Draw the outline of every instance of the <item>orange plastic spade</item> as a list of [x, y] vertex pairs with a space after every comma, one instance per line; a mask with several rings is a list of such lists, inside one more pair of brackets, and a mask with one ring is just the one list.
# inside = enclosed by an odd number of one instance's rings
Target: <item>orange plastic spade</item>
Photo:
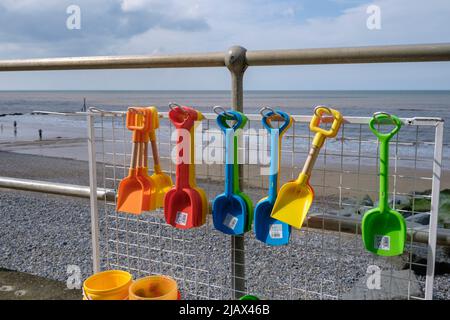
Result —
[[139, 139], [140, 140], [139, 157], [138, 178], [142, 183], [144, 187], [144, 195], [142, 210], [147, 211], [155, 210], [156, 206], [156, 199], [155, 195], [156, 189], [155, 182], [152, 177], [148, 173], [148, 145], [149, 139], [150, 119], [150, 115], [147, 113], [145, 108], [138, 109], [145, 113], [145, 129], [141, 131]]
[[118, 188], [118, 194], [116, 207], [117, 211], [135, 214], [140, 214], [144, 205], [144, 194], [147, 186], [142, 181], [139, 176], [139, 171], [138, 167], [140, 143], [142, 132], [146, 128], [145, 118], [145, 114], [138, 109], [134, 108], [129, 108], [127, 112], [126, 121], [126, 125], [129, 130], [133, 131], [132, 141], [133, 141], [130, 167], [128, 176], [121, 181]]
[[117, 205], [116, 207], [118, 211], [126, 212], [135, 214], [139, 214], [143, 211], [154, 210], [155, 204], [151, 197], [152, 191], [154, 188], [154, 181], [149, 177], [147, 167], [147, 154], [148, 132], [150, 125], [150, 119], [146, 114], [143, 108], [130, 107], [127, 113], [127, 128], [133, 132], [133, 144], [130, 169], [128, 176], [120, 182], [118, 192]]

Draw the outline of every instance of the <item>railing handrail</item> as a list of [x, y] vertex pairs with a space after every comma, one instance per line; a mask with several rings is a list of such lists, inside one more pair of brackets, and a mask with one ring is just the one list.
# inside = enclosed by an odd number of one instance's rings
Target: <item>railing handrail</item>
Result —
[[[437, 44], [397, 45], [383, 46], [347, 47], [308, 49], [264, 50], [246, 51], [246, 62], [248, 66], [293, 65], [332, 64], [375, 63], [450, 61], [450, 43], [439, 43]], [[74, 70], [103, 69], [128, 69], [151, 68], [180, 68], [203, 67], [225, 67], [226, 53], [222, 52], [213, 52], [209, 53], [200, 53], [165, 55], [106, 56], [76, 57], [32, 59], [0, 60], [0, 72], [12, 71]]]
[[[13, 189], [23, 191], [29, 191], [50, 194], [84, 198], [90, 198], [90, 187], [86, 186], [70, 184], [36, 180], [16, 178], [6, 177], [0, 176], [0, 188]], [[101, 200], [106, 199], [113, 202], [115, 198], [115, 190], [111, 189], [97, 188], [97, 199]]]

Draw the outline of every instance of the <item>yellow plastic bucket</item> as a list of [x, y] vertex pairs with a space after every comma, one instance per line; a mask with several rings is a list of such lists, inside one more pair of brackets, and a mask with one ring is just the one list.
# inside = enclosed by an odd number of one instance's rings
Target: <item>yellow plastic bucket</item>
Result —
[[176, 281], [172, 278], [168, 276], [160, 275], [154, 275], [146, 277], [136, 280], [129, 288], [129, 300], [179, 300], [178, 287]]
[[132, 283], [132, 275], [126, 271], [118, 270], [109, 270], [94, 274], [85, 280], [83, 286], [83, 300], [124, 300], [128, 299], [129, 288]]

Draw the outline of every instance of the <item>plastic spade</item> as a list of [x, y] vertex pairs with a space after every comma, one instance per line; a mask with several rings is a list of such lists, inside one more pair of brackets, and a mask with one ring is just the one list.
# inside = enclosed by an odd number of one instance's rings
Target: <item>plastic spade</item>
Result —
[[155, 183], [152, 177], [149, 176], [148, 171], [148, 148], [149, 134], [150, 124], [151, 118], [149, 113], [147, 113], [146, 108], [138, 108], [134, 107], [132, 108], [139, 111], [138, 118], [142, 113], [144, 116], [144, 126], [143, 130], [139, 130], [138, 141], [139, 139], [138, 150], [138, 166], [137, 170], [138, 174], [137, 176], [144, 188], [143, 196], [142, 211], [150, 211], [156, 209], [155, 194]]
[[[279, 173], [281, 157], [281, 145], [282, 137], [287, 130], [291, 127], [293, 120], [289, 115], [279, 110], [274, 111], [268, 108], [263, 108], [260, 112], [262, 116], [262, 124], [268, 131], [270, 135], [271, 145], [271, 151], [269, 179], [269, 189], [268, 196], [259, 201], [256, 206], [254, 212], [254, 231], [257, 239], [269, 245], [284, 245], [288, 243], [290, 238], [291, 226], [285, 223], [271, 217], [271, 213], [277, 197], [279, 181]], [[281, 117], [282, 124], [278, 129], [272, 126], [271, 121]], [[270, 110], [269, 112], [263, 113], [264, 110]]]
[[[206, 217], [209, 212], [209, 202], [205, 190], [197, 186], [195, 176], [195, 148], [194, 144], [191, 144], [191, 155], [190, 178], [190, 185], [196, 190], [197, 190], [202, 198], [202, 208], [203, 212], [202, 215], [202, 219], [199, 225], [203, 225], [206, 221]], [[194, 123], [194, 127], [191, 130], [191, 135], [194, 135], [195, 133], [196, 128], [204, 118], [203, 114], [201, 112], [197, 111], [197, 122]]]
[[[178, 137], [176, 154], [177, 154], [176, 176], [175, 185], [172, 189], [168, 191], [164, 199], [164, 210], [166, 222], [177, 228], [186, 229], [196, 227], [201, 225], [203, 220], [203, 202], [202, 195], [194, 188], [190, 185], [190, 167], [195, 165], [187, 162], [192, 162], [193, 156], [194, 135], [192, 129], [196, 120], [198, 120], [198, 115], [197, 111], [189, 107], [174, 105], [170, 105], [169, 118], [177, 130]], [[184, 139], [190, 139], [188, 147]], [[185, 151], [189, 154], [185, 157]], [[189, 161], [182, 161], [186, 158]]]
[[[144, 190], [143, 189], [143, 194], [142, 211], [150, 211], [155, 209], [155, 203], [153, 195], [155, 189], [153, 179], [148, 175], [147, 158], [147, 143], [140, 141], [138, 147], [138, 164], [137, 173], [138, 171], [137, 177], [143, 186]], [[140, 135], [143, 137], [143, 134]]]
[[126, 122], [127, 128], [133, 132], [132, 140], [133, 142], [130, 167], [128, 176], [121, 180], [118, 189], [118, 194], [116, 207], [117, 211], [135, 214], [141, 214], [144, 205], [145, 192], [148, 188], [139, 176], [139, 152], [142, 135], [142, 131], [146, 129], [145, 114], [134, 108], [129, 108], [127, 112]]
[[151, 176], [154, 183], [154, 191], [152, 196], [154, 197], [155, 208], [159, 208], [163, 207], [165, 194], [172, 188], [173, 184], [172, 180], [170, 176], [162, 172], [156, 139], [156, 135], [155, 131], [159, 128], [159, 124], [158, 111], [156, 107], [150, 107], [145, 109], [148, 113], [151, 120], [150, 125], [149, 135], [149, 139], [151, 144], [152, 151], [154, 164], [154, 172]]
[[[314, 198], [314, 190], [309, 184], [309, 180], [314, 165], [321, 148], [326, 138], [335, 137], [339, 130], [342, 120], [342, 116], [338, 111], [325, 107], [319, 106], [315, 108], [314, 115], [311, 120], [310, 125], [310, 130], [316, 133], [311, 146], [307, 159], [301, 172], [296, 180], [287, 183], [282, 186], [275, 202], [271, 217], [288, 224], [299, 229], [302, 225]], [[326, 130], [319, 127], [323, 114], [330, 114], [334, 119], [330, 129]]]
[[[245, 229], [245, 232], [250, 231], [252, 227], [253, 219], [253, 205], [252, 201], [248, 195], [242, 191], [240, 189], [239, 162], [238, 164], [238, 149], [239, 139], [238, 135], [235, 135], [234, 140], [234, 161], [233, 166], [234, 164], [233, 171], [233, 193], [243, 198], [247, 206], [247, 221]], [[214, 109], [217, 114], [220, 111], [225, 111], [222, 107], [216, 106]], [[240, 113], [243, 118], [245, 118], [245, 122], [248, 121], [244, 114]]]
[[[237, 154], [235, 146], [235, 134], [236, 130], [241, 129], [245, 126], [247, 119], [242, 113], [235, 111], [222, 111], [217, 118], [217, 122], [220, 128], [224, 132], [225, 138], [225, 192], [219, 195], [214, 199], [212, 208], [213, 222], [216, 229], [226, 234], [235, 235], [243, 234], [247, 230], [248, 224], [248, 209], [246, 201], [241, 195], [234, 193], [235, 190], [234, 185], [236, 181], [235, 177], [237, 173], [235, 171], [235, 163], [237, 163]], [[226, 120], [234, 120], [235, 122], [231, 128], [228, 124]]]
[[[234, 155], [233, 180], [233, 193], [243, 198], [247, 206], [247, 221], [246, 225], [245, 232], [252, 230], [253, 216], [253, 205], [252, 201], [248, 195], [242, 191], [240, 189], [239, 165], [238, 160], [238, 148], [239, 138], [236, 134], [234, 140]], [[246, 115], [240, 114], [244, 117]]]
[[[206, 193], [202, 188], [198, 187], [196, 183], [195, 170], [195, 147], [194, 143], [191, 143], [190, 148], [191, 155], [190, 162], [191, 164], [189, 168], [190, 186], [198, 192], [202, 198], [202, 219], [199, 225], [203, 225], [206, 221], [206, 217], [209, 212], [209, 202]], [[194, 125], [190, 130], [190, 136], [194, 138], [196, 128], [204, 118], [201, 112], [197, 111], [197, 120]]]
[[[379, 206], [368, 211], [364, 215], [362, 221], [362, 236], [365, 247], [367, 250], [381, 256], [395, 256], [403, 253], [406, 236], [406, 224], [402, 215], [389, 207], [388, 198], [388, 194], [389, 188], [388, 183], [389, 177], [388, 173], [389, 163], [389, 142], [394, 135], [400, 130], [402, 123], [398, 117], [382, 112], [374, 114], [369, 123], [369, 127], [378, 139], [380, 143], [380, 175], [379, 198]], [[395, 125], [391, 132], [387, 133], [381, 133], [375, 128], [375, 124], [381, 121], [389, 121]]]

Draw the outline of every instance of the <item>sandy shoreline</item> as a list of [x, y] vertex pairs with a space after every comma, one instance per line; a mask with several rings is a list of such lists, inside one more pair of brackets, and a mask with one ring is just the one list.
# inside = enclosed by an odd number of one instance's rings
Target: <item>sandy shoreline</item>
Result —
[[[311, 185], [320, 186], [321, 192], [325, 195], [340, 193], [354, 196], [356, 191], [367, 194], [373, 197], [377, 197], [378, 191], [378, 159], [361, 159], [359, 164], [345, 158], [341, 159], [329, 156], [325, 166], [323, 158], [319, 157], [311, 178]], [[26, 141], [0, 141], [0, 152], [10, 152], [56, 158], [88, 161], [86, 138], [79, 137], [77, 138], [67, 138]], [[391, 191], [396, 190], [404, 194], [416, 191], [423, 191], [431, 189], [432, 165], [432, 159], [425, 163], [426, 169], [420, 166], [420, 161], [416, 170], [414, 168], [416, 164], [412, 161], [403, 160], [399, 161], [398, 167], [394, 168], [394, 160], [390, 161], [390, 185]], [[291, 155], [282, 155], [283, 162], [280, 174], [280, 182], [283, 183], [296, 178], [301, 169], [306, 154], [296, 154], [294, 159], [288, 159]], [[267, 168], [267, 165], [246, 165], [244, 167], [244, 184], [249, 187], [267, 187], [267, 176], [261, 176], [261, 168]], [[208, 165], [201, 164], [196, 166], [198, 178], [223, 183], [223, 166], [218, 164]], [[450, 171], [443, 164], [441, 179], [441, 189], [450, 188]], [[165, 155], [168, 150], [160, 150], [162, 164], [166, 171], [175, 171], [175, 166]], [[112, 152], [110, 145], [103, 146], [99, 138], [96, 145], [98, 154], [105, 147], [105, 152]], [[119, 155], [115, 160], [119, 166], [129, 165], [129, 157], [124, 158]], [[123, 148], [130, 149], [130, 144], [119, 143], [114, 152], [121, 153]], [[112, 163], [112, 155], [105, 155], [105, 162]], [[152, 159], [150, 153], [149, 161], [151, 169]], [[42, 167], [38, 169], [45, 173], [46, 169]], [[103, 156], [99, 155], [98, 161], [102, 160]], [[27, 178], [24, 174], [21, 178]], [[7, 173], [2, 175], [9, 176]], [[292, 161], [295, 165], [291, 165]]]

